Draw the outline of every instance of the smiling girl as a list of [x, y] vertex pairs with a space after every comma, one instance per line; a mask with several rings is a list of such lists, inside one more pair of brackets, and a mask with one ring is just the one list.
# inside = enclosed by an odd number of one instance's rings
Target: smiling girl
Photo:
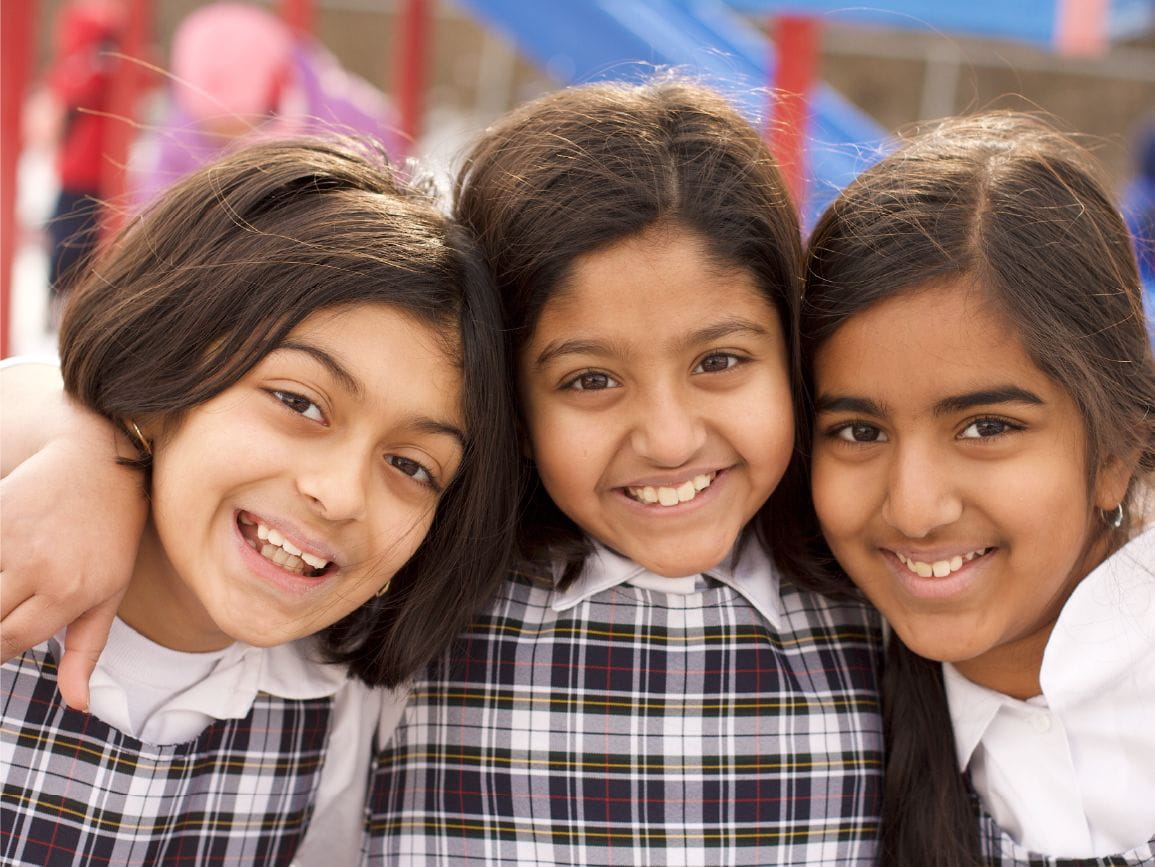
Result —
[[773, 566], [770, 557], [789, 542], [782, 521], [792, 504], [776, 492], [794, 446], [793, 379], [801, 255], [797, 219], [776, 168], [758, 133], [715, 92], [684, 82], [659, 80], [645, 85], [602, 84], [561, 90], [518, 109], [490, 129], [468, 157], [459, 185], [456, 214], [478, 237], [498, 284], [512, 345], [533, 484], [520, 515], [523, 565], [438, 667], [415, 684], [394, 736], [380, 749], [370, 797], [368, 863], [733, 864], [873, 864], [881, 790], [881, 738], [876, 676], [881, 637], [875, 614], [856, 599], [837, 603], [808, 591]]
[[355, 855], [368, 749], [381, 698], [363, 685], [402, 681], [456, 633], [505, 563], [511, 432], [493, 295], [470, 242], [419, 194], [406, 189], [368, 155], [321, 143], [264, 144], [224, 159], [174, 188], [119, 239], [67, 307], [61, 332], [62, 372], [70, 396], [120, 427], [133, 447], [124, 459], [144, 471], [152, 509], [107, 648], [93, 678], [89, 714], [66, 707], [55, 683], [60, 644], [52, 639], [6, 663], [3, 670], [3, 778], [0, 858], [5, 864], [192, 863], [286, 864], [296, 854], [313, 817], [329, 835], [345, 830], [353, 855], [328, 850], [339, 864]]
[[943, 122], [862, 175], [833, 205], [814, 232], [802, 322], [804, 360], [815, 398], [812, 482], [817, 519], [839, 564], [893, 625], [885, 688], [889, 726], [883, 862], [896, 865], [1053, 864], [1150, 864], [1155, 856], [1155, 544], [1147, 497], [1155, 464], [1155, 373], [1129, 238], [1089, 156], [1070, 140], [1029, 116], [999, 114]]

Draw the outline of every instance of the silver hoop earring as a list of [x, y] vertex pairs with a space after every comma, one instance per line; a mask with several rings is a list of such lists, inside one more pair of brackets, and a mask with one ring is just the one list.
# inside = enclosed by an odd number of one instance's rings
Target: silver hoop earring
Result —
[[1114, 509], [1109, 512], [1103, 512], [1103, 519], [1106, 524], [1113, 529], [1117, 529], [1121, 527], [1124, 519], [1124, 505], [1120, 502]]

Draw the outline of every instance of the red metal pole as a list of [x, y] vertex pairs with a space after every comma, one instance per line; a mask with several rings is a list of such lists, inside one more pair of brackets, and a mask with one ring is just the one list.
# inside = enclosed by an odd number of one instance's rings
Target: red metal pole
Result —
[[281, 0], [280, 6], [282, 18], [296, 36], [312, 34], [314, 25], [314, 5], [313, 0]]
[[127, 17], [123, 40], [112, 83], [109, 104], [109, 121], [103, 148], [104, 158], [101, 183], [101, 196], [106, 205], [102, 212], [102, 236], [106, 239], [112, 236], [123, 224], [128, 205], [126, 172], [131, 145], [137, 133], [137, 105], [149, 74], [145, 65], [151, 33], [153, 0], [127, 0]]
[[3, 57], [4, 70], [0, 80], [0, 358], [10, 355], [11, 303], [12, 273], [18, 232], [16, 210], [18, 165], [21, 148], [21, 116], [29, 79], [38, 3], [33, 0], [0, 3], [0, 53]]
[[[395, 95], [401, 128], [400, 146], [407, 151], [412, 148], [420, 134], [424, 107], [425, 73], [429, 38], [430, 0], [402, 0], [395, 34], [394, 69]], [[408, 153], [396, 154], [398, 159], [403, 159]]]
[[820, 30], [820, 25], [816, 17], [783, 15], [776, 18], [776, 74], [773, 83], [773, 102], [768, 139], [779, 163], [786, 183], [798, 207], [805, 197], [807, 179], [805, 154], [808, 129], [808, 96], [816, 75]]

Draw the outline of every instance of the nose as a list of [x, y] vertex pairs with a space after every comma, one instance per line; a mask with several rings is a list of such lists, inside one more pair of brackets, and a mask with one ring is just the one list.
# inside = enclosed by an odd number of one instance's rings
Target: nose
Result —
[[637, 402], [631, 439], [635, 452], [657, 466], [675, 468], [688, 463], [702, 448], [706, 441], [706, 423], [703, 413], [691, 396], [676, 387], [658, 387]]
[[896, 447], [889, 474], [887, 494], [882, 509], [882, 520], [911, 540], [925, 538], [938, 529], [959, 520], [964, 507], [957, 480], [951, 469], [948, 457], [920, 444], [912, 443]]
[[327, 520], [337, 522], [363, 520], [366, 515], [371, 470], [368, 461], [353, 448], [320, 449], [310, 459], [308, 466], [299, 469], [297, 475], [297, 487], [316, 513]]

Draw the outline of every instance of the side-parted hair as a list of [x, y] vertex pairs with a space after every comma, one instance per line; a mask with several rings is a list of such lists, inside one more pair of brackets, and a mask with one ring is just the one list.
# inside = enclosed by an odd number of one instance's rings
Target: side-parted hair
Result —
[[[441, 651], [486, 601], [508, 569], [518, 472], [512, 390], [504, 359], [499, 310], [491, 282], [470, 235], [436, 210], [428, 196], [400, 182], [382, 155], [356, 142], [300, 140], [257, 144], [220, 159], [175, 185], [115, 240], [77, 288], [65, 312], [61, 332], [62, 371], [67, 392], [80, 402], [124, 428], [126, 420], [170, 422], [233, 385], [305, 318], [319, 310], [364, 303], [383, 304], [426, 324], [443, 337], [442, 347], [462, 370], [466, 441], [461, 469], [442, 495], [426, 541], [394, 577], [387, 591], [320, 633], [325, 654], [371, 684], [399, 684]], [[143, 453], [135, 464], [148, 473], [149, 457]]]
[[[779, 314], [793, 370], [796, 359], [794, 340], [802, 265], [799, 229], [794, 209], [773, 159], [758, 132], [718, 92], [672, 75], [662, 75], [645, 84], [599, 83], [558, 90], [513, 111], [488, 130], [468, 156], [457, 184], [456, 217], [475, 233], [497, 285], [510, 338], [511, 365], [532, 335], [545, 304], [568, 284], [577, 258], [659, 226], [683, 229], [697, 236], [714, 265], [746, 269]], [[518, 548], [527, 564], [563, 563], [563, 584], [577, 575], [590, 549], [579, 528], [557, 509], [534, 471], [523, 504]], [[755, 522], [763, 528], [773, 528], [774, 497]]]
[[[1033, 115], [1000, 112], [939, 122], [914, 137], [851, 184], [822, 217], [811, 236], [801, 318], [803, 372], [809, 395], [813, 395], [814, 356], [847, 320], [882, 301], [960, 278], [984, 291], [989, 305], [1011, 325], [1033, 363], [1074, 399], [1085, 430], [1088, 500], [1102, 462], [1116, 457], [1136, 466], [1125, 503], [1128, 516], [1139, 512], [1155, 466], [1155, 364], [1142, 308], [1136, 262], [1127, 231], [1089, 152]], [[958, 768], [940, 664], [918, 656], [892, 635], [882, 684], [888, 753], [883, 814], [882, 865], [980, 865], [977, 814]], [[815, 586], [833, 588], [849, 583], [823, 540], [812, 504], [798, 514], [795, 569], [808, 571]], [[812, 441], [813, 404], [799, 414], [802, 442]], [[1117, 532], [1116, 544], [1126, 540], [1130, 526], [1113, 531], [1102, 521], [1100, 533]], [[808, 477], [808, 456], [801, 459]]]

